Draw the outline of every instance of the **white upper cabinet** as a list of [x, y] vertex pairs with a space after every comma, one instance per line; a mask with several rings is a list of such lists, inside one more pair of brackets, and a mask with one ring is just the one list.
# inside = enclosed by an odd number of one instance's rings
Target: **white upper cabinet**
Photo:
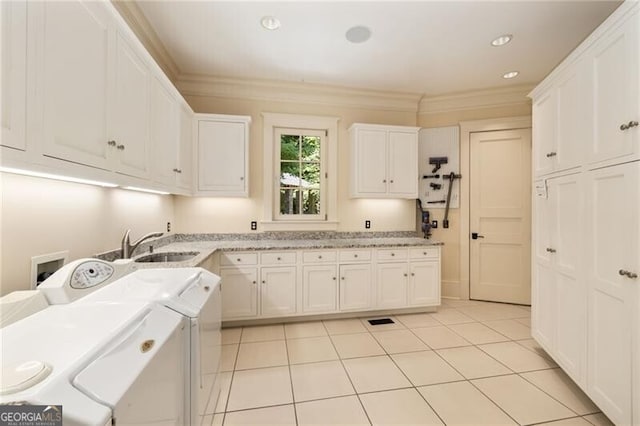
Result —
[[417, 198], [418, 192], [418, 128], [411, 127], [375, 125], [354, 123], [349, 129], [351, 137], [351, 196], [355, 198]]
[[174, 171], [177, 175], [177, 186], [182, 189], [191, 190], [193, 170], [192, 164], [193, 144], [193, 111], [186, 105], [182, 105], [180, 109], [180, 132], [178, 156], [176, 167]]
[[1, 49], [2, 55], [0, 75], [1, 79], [0, 93], [1, 99], [0, 116], [2, 128], [0, 145], [23, 151], [26, 151], [26, 91], [27, 3], [20, 1], [0, 1]]
[[44, 155], [105, 169], [109, 168], [109, 117], [109, 96], [113, 92], [112, 65], [114, 25], [112, 17], [102, 2], [39, 2], [29, 4], [29, 24], [42, 46], [41, 54], [37, 56], [37, 93], [41, 95], [43, 143], [42, 151]]
[[618, 26], [610, 30], [595, 46], [590, 57], [593, 74], [594, 110], [594, 138], [589, 151], [589, 162], [596, 163], [608, 160], [625, 161], [638, 158], [640, 131], [640, 99], [638, 95], [639, 73], [638, 65], [639, 59], [639, 21], [637, 13], [627, 16]]
[[248, 150], [250, 117], [241, 116], [209, 115], [200, 114], [196, 116], [197, 126], [197, 193], [204, 195], [217, 196], [234, 196], [247, 197], [249, 193], [248, 178], [249, 167]]
[[152, 146], [154, 154], [153, 169], [153, 176], [155, 181], [167, 185], [171, 186], [175, 184], [176, 154], [178, 150], [178, 137], [179, 133], [178, 126], [178, 107], [177, 102], [170, 91], [165, 87], [163, 83], [155, 77], [152, 84], [151, 129]]

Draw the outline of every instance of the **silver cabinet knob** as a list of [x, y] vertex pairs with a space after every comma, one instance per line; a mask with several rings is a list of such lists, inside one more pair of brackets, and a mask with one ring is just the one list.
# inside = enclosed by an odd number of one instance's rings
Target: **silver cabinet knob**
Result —
[[406, 277], [409, 275], [406, 273], [403, 274], [405, 278]]
[[394, 183], [394, 182], [393, 178], [391, 181], [390, 179], [390, 183]]
[[119, 150], [123, 151], [125, 150], [125, 146], [122, 144], [118, 145], [115, 147]]
[[281, 261], [281, 257], [277, 257], [277, 261]]
[[392, 258], [394, 255], [395, 257], [395, 253], [391, 253]]
[[266, 284], [266, 280], [262, 280], [262, 282], [261, 280], [262, 284]]
[[319, 254], [318, 259], [322, 259], [322, 255], [320, 255]]
[[252, 280], [252, 284], [255, 285], [258, 283], [254, 280], [253, 282]]
[[415, 272], [414, 274], [412, 271], [411, 276], [415, 276]]
[[387, 182], [385, 178], [383, 181], [383, 183], [386, 183]]
[[336, 278], [337, 277], [332, 277], [332, 281], [333, 279], [335, 282]]
[[117, 145], [115, 140], [110, 140], [106, 143], [110, 146], [115, 146]]
[[241, 258], [237, 258], [237, 262], [241, 262]]
[[639, 123], [638, 121], [630, 121], [628, 124], [628, 128], [631, 128], [636, 127], [640, 124]]
[[556, 156], [558, 154], [555, 152], [550, 152], [546, 154], [546, 157], [549, 158]]
[[357, 258], [359, 256], [356, 254], [354, 254], [354, 258]]
[[345, 280], [345, 277], [341, 277], [341, 280]]
[[244, 179], [243, 175], [242, 177], [241, 175], [240, 180], [243, 181]]
[[426, 256], [427, 254], [427, 252], [423, 252], [423, 255]]

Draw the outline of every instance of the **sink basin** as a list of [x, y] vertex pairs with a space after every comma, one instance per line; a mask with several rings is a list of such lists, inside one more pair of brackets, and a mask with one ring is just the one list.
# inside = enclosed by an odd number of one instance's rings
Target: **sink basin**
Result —
[[143, 256], [136, 259], [135, 258], [135, 262], [146, 263], [155, 263], [178, 262], [188, 260], [198, 255], [200, 252], [167, 252], [165, 253], [155, 253]]

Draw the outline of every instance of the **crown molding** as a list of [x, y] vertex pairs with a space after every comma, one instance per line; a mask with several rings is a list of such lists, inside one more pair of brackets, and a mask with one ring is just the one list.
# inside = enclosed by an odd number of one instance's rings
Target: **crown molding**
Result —
[[530, 84], [498, 88], [449, 94], [434, 96], [424, 96], [420, 101], [418, 111], [419, 115], [489, 108], [526, 104], [530, 104], [531, 100], [527, 96], [534, 86]]
[[402, 93], [350, 88], [309, 83], [298, 83], [269, 80], [255, 80], [228, 78], [200, 75], [191, 75], [181, 74], [175, 82], [178, 89], [185, 96], [205, 96], [266, 101], [289, 102], [336, 106], [417, 113], [420, 95], [412, 93]]
[[111, 2], [138, 38], [165, 73], [172, 82], [175, 82], [180, 73], [179, 68], [169, 53], [153, 28], [135, 1], [119, 0], [111, 0]]

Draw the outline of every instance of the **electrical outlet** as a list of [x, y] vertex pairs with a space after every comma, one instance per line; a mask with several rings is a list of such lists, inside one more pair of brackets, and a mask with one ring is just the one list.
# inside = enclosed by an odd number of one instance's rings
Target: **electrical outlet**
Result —
[[371, 221], [369, 220], [365, 220], [365, 227], [366, 229], [370, 229], [371, 227]]
[[432, 220], [431, 223], [431, 228], [435, 229], [438, 228], [438, 221], [436, 220]]
[[256, 221], [252, 221], [250, 226], [251, 230], [257, 230], [257, 223]]
[[166, 230], [167, 232], [171, 232], [171, 222], [167, 222]]

